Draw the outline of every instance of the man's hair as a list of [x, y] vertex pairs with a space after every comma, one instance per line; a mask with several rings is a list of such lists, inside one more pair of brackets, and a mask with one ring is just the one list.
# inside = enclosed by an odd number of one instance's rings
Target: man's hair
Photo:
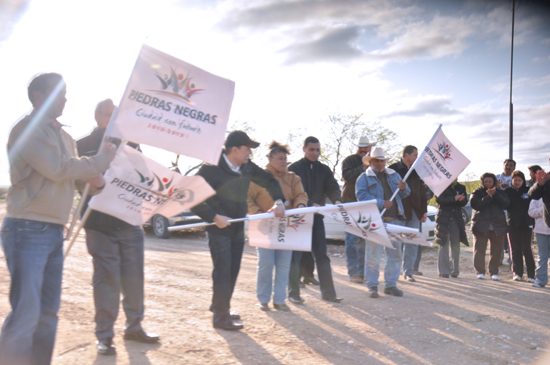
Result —
[[306, 147], [309, 143], [320, 143], [318, 139], [317, 138], [312, 136], [308, 136], [304, 141], [304, 145], [302, 146]]
[[283, 145], [273, 140], [269, 146], [270, 151], [267, 156], [267, 157], [271, 158], [276, 154], [280, 152], [282, 152], [286, 154], [287, 155], [291, 154], [290, 153], [288, 145]]
[[412, 154], [415, 150], [419, 150], [414, 146], [412, 145], [408, 145], [406, 146], [405, 146], [402, 153], [402, 157], [405, 157], [405, 154]]
[[516, 166], [516, 164], [515, 160], [511, 159], [506, 159], [505, 161], [504, 159], [503, 165], [507, 163], [508, 162], [512, 162], [514, 165], [514, 170]]
[[28, 88], [28, 96], [31, 103], [35, 108], [35, 101], [33, 96], [33, 92], [37, 91], [44, 94], [48, 92], [52, 92], [57, 84], [64, 83], [62, 75], [55, 73], [44, 73], [46, 74], [41, 74], [33, 78], [33, 80], [29, 83]]
[[542, 170], [541, 166], [537, 165], [531, 165], [533, 166], [529, 166], [528, 168], [531, 172], [536, 173], [540, 170]]
[[487, 187], [484, 184], [484, 179], [490, 177], [488, 178], [492, 178], [493, 182], [493, 187], [495, 187], [498, 185], [498, 181], [495, 174], [487, 172], [480, 176], [480, 187], [485, 188]]
[[519, 170], [515, 170], [517, 171], [513, 171], [511, 175], [511, 179], [515, 178], [513, 177], [518, 177], [522, 178], [524, 185], [526, 181], [525, 176], [523, 172]]
[[99, 115], [101, 111], [102, 111], [104, 107], [112, 105], [114, 106], [114, 102], [110, 98], [99, 102], [96, 107], [95, 112], [95, 120], [98, 121]]

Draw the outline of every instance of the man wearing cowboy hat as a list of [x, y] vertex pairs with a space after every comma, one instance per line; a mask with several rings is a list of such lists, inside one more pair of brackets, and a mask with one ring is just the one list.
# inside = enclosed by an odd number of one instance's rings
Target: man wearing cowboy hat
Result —
[[[386, 209], [383, 218], [384, 222], [404, 226], [406, 218], [404, 212], [402, 200], [410, 195], [410, 189], [397, 172], [386, 167], [387, 158], [382, 147], [375, 147], [369, 156], [363, 156], [363, 163], [370, 165], [367, 169], [356, 181], [356, 194], [358, 201], [376, 200], [380, 211]], [[401, 271], [401, 242], [392, 241], [393, 249], [388, 248], [366, 240], [366, 265], [365, 275], [370, 298], [378, 298], [378, 282], [381, 257], [384, 249], [386, 253], [385, 280], [384, 294], [403, 296], [403, 292], [396, 287]], [[389, 200], [396, 189], [400, 189], [394, 201]]]
[[[365, 171], [368, 166], [362, 162], [362, 158], [370, 153], [373, 146], [376, 145], [376, 142], [369, 142], [368, 136], [361, 136], [358, 141], [356, 153], [345, 158], [342, 163], [342, 174], [344, 181], [342, 193], [343, 203], [356, 202], [355, 186], [357, 178]], [[348, 272], [351, 282], [356, 283], [364, 283], [364, 277], [365, 241], [359, 237], [350, 233], [346, 232], [345, 249]]]

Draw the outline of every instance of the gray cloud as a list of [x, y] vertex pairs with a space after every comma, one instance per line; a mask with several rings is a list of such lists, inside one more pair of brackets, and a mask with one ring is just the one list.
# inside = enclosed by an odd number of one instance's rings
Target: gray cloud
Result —
[[312, 60], [329, 61], [333, 61], [351, 59], [361, 57], [363, 53], [355, 44], [360, 34], [359, 27], [345, 27], [338, 29], [332, 29], [328, 31], [319, 38], [310, 42], [301, 43], [290, 46], [282, 51], [289, 53], [288, 64], [303, 62], [311, 62]]
[[387, 118], [399, 116], [414, 117], [419, 117], [429, 115], [442, 115], [446, 116], [451, 115], [458, 114], [461, 112], [450, 108], [451, 101], [448, 99], [435, 99], [433, 100], [421, 101], [414, 107], [410, 109], [391, 113], [383, 117]]
[[[275, 1], [253, 2], [252, 6], [240, 3], [228, 12], [228, 16], [219, 23], [220, 28], [237, 34], [252, 31], [271, 32], [273, 37], [288, 44], [280, 50], [288, 54], [287, 63], [306, 62], [356, 60], [363, 57], [365, 61], [406, 61], [414, 59], [431, 59], [457, 55], [467, 49], [474, 38], [485, 38], [499, 46], [509, 46], [509, 33], [501, 30], [509, 28], [509, 8], [501, 1], [467, 1], [446, 5], [442, 2], [427, 0], [410, 1], [356, 0], [297, 0], [289, 2]], [[533, 30], [547, 26], [544, 14], [538, 14], [530, 4], [524, 4], [516, 16], [516, 44], [531, 41]], [[369, 29], [369, 42], [360, 34], [363, 29]], [[448, 5], [452, 10], [446, 11]]]

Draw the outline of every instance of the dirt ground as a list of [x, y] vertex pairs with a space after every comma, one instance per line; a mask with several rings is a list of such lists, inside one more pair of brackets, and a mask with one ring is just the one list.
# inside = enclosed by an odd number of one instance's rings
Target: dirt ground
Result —
[[[122, 339], [124, 316], [122, 312], [115, 326], [117, 355], [108, 357], [97, 355], [95, 345], [91, 280], [92, 270], [91, 258], [86, 252], [83, 234], [79, 238], [65, 263], [62, 303], [53, 364], [311, 364], [550, 364], [550, 290], [534, 288], [526, 282], [512, 282], [508, 266], [502, 266], [501, 282], [476, 279], [473, 270], [471, 248], [462, 247], [461, 273], [458, 279], [440, 279], [437, 274], [437, 249], [424, 247], [421, 269], [424, 274], [414, 283], [399, 281], [398, 285], [406, 293], [400, 298], [382, 295], [377, 299], [368, 299], [366, 286], [349, 283], [342, 246], [330, 246], [333, 275], [338, 295], [345, 298], [341, 304], [330, 304], [320, 300], [319, 287], [309, 286], [303, 291], [304, 305], [291, 305], [292, 312], [262, 311], [256, 306], [255, 285], [256, 254], [253, 248], [245, 247], [241, 271], [232, 302], [233, 308], [241, 314], [246, 329], [238, 332], [229, 332], [212, 328], [212, 316], [208, 309], [212, 293], [210, 276], [212, 267], [205, 234], [178, 234], [167, 240], [158, 239], [149, 232], [146, 237], [146, 307], [144, 329], [161, 335], [161, 343], [154, 345], [142, 344]], [[0, 316], [3, 320], [9, 312], [8, 294], [10, 280], [3, 255], [0, 249]]]

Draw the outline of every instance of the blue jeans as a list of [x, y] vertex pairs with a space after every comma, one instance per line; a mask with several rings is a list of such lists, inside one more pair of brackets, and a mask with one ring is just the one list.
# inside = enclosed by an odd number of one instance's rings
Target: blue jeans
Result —
[[[400, 275], [402, 261], [401, 250], [402, 242], [390, 241], [395, 249], [388, 248], [370, 241], [366, 239], [366, 245], [365, 250], [366, 254], [365, 261], [365, 274], [366, 284], [369, 290], [376, 287], [377, 289], [379, 282], [379, 274], [382, 252], [385, 251], [386, 255], [386, 262], [384, 274], [385, 284], [385, 288], [395, 287]], [[404, 225], [404, 221], [394, 220], [391, 224]]]
[[[408, 275], [412, 276], [413, 274], [418, 253], [419, 245], [413, 244], [403, 243], [403, 266], [402, 270], [404, 275]], [[417, 229], [420, 229], [420, 220], [413, 210], [411, 219], [406, 221], [405, 222], [404, 226]]]
[[49, 223], [21, 219], [5, 218], [3, 224], [1, 236], [2, 244], [11, 278], [11, 282], [9, 299], [12, 309], [4, 322], [0, 336], [0, 364], [50, 364], [55, 341], [58, 319], [57, 315], [60, 305], [63, 262], [63, 226]]
[[536, 277], [536, 281], [542, 285], [546, 285], [548, 282], [548, 262], [550, 250], [550, 235], [536, 233], [536, 236], [538, 248], [538, 264], [535, 275]]
[[[271, 294], [273, 290], [273, 304], [284, 304], [286, 299], [286, 290], [288, 283], [290, 266], [292, 255], [292, 250], [278, 250], [258, 248], [258, 258], [257, 283], [257, 297], [260, 303], [269, 303], [271, 298]], [[273, 270], [275, 266], [275, 282], [273, 286]]]
[[234, 236], [225, 236], [209, 233], [209, 244], [213, 265], [213, 271], [212, 275], [213, 283], [213, 294], [211, 310], [214, 312], [213, 324], [230, 324], [231, 320], [229, 312], [230, 308], [230, 303], [240, 268], [241, 261], [244, 245], [244, 233], [242, 230]]
[[345, 234], [345, 247], [346, 261], [348, 272], [349, 277], [351, 278], [355, 276], [364, 276], [365, 256], [365, 240], [360, 237], [347, 232]]

